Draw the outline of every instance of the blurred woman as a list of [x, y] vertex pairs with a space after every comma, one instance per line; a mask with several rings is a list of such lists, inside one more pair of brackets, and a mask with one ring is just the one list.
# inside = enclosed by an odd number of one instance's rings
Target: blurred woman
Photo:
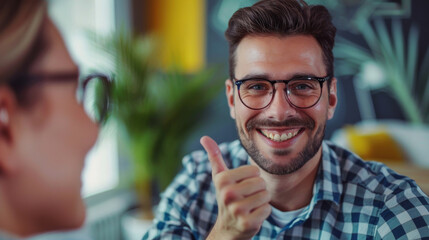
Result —
[[46, 3], [40, 0], [1, 0], [0, 5], [0, 238], [24, 237], [48, 231], [78, 228], [83, 224], [85, 216], [85, 206], [81, 196], [81, 174], [85, 156], [93, 145], [98, 135], [98, 128], [96, 123], [90, 120], [76, 96], [76, 92], [80, 87], [78, 79], [79, 70], [71, 58], [58, 31], [47, 14]]

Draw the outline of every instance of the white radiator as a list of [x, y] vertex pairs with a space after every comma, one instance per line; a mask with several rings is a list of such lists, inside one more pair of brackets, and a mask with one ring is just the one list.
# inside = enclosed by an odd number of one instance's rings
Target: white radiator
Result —
[[121, 218], [124, 212], [136, 204], [136, 199], [134, 194], [129, 191], [122, 191], [114, 190], [109, 192], [97, 195], [86, 199], [87, 209], [87, 218], [84, 226], [80, 229], [69, 231], [47, 233], [29, 238], [26, 240], [124, 240], [121, 225]]
[[90, 235], [93, 240], [123, 240], [123, 235], [121, 229], [121, 218], [124, 212], [128, 210], [131, 206], [135, 205], [136, 200], [134, 195], [128, 192], [116, 194], [108, 198], [93, 204], [88, 204], [88, 211], [87, 216], [86, 227]]

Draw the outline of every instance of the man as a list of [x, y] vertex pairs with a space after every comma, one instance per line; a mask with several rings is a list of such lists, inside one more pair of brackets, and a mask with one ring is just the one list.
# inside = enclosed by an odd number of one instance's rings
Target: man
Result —
[[299, 0], [263, 0], [250, 7], [238, 10], [230, 20], [226, 35], [230, 48], [230, 79], [226, 81], [226, 93], [231, 116], [236, 122], [240, 140], [218, 146], [211, 138], [203, 137], [200, 141], [208, 153], [195, 152], [184, 158], [184, 168], [163, 195], [152, 230], [145, 235], [144, 239], [282, 239], [296, 238], [303, 239], [414, 239], [429, 238], [429, 199], [411, 179], [401, 176], [379, 163], [365, 162], [355, 155], [323, 140], [327, 120], [333, 117], [337, 101], [336, 79], [333, 75], [333, 56], [332, 51], [336, 29], [332, 24], [330, 15], [324, 6], [309, 6]]

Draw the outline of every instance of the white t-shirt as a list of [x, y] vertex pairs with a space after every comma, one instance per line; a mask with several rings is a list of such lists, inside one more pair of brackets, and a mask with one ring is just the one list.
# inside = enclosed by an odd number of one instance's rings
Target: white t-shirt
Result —
[[307, 207], [307, 206], [304, 207], [300, 209], [291, 211], [281, 211], [272, 206], [272, 216], [276, 223], [278, 227], [283, 227], [290, 223], [290, 222], [302, 213]]

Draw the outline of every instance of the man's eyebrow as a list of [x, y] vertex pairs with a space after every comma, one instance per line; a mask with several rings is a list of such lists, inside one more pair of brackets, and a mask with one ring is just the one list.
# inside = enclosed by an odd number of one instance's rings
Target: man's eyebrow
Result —
[[237, 80], [254, 79], [275, 80], [287, 80], [302, 77], [325, 77], [323, 76], [317, 76], [316, 74], [308, 72], [297, 72], [292, 75], [287, 77], [288, 78], [276, 79], [275, 79], [269, 76], [269, 74], [263, 73], [251, 73], [247, 74], [242, 78]]
[[248, 74], [247, 74], [243, 77], [240, 79], [264, 79], [268, 80], [270, 79], [268, 74], [258, 74], [250, 73]]
[[310, 73], [306, 72], [308, 73], [301, 72], [303, 73], [298, 73], [294, 74], [294, 75], [288, 79], [292, 79], [302, 77], [325, 77], [323, 76], [317, 76], [316, 74]]

